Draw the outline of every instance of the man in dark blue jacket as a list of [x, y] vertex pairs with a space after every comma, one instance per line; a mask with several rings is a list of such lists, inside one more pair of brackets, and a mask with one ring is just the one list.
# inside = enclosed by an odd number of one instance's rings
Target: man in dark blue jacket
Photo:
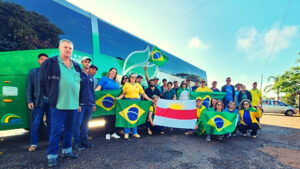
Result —
[[224, 107], [228, 107], [227, 106], [230, 101], [234, 101], [235, 103], [235, 88], [232, 84], [231, 86], [231, 78], [229, 77], [227, 78], [226, 79], [226, 85], [225, 85], [222, 87], [221, 92], [226, 92], [226, 94], [224, 98], [223, 99]]
[[79, 150], [80, 151], [85, 149], [86, 148], [91, 147], [94, 145], [90, 143], [88, 143], [87, 135], [88, 133], [88, 123], [91, 118], [92, 111], [95, 111], [96, 107], [95, 106], [95, 99], [94, 84], [93, 77], [87, 73], [90, 66], [91, 60], [91, 59], [87, 57], [83, 57], [81, 63], [83, 68], [80, 74], [81, 79], [80, 86], [79, 102], [80, 104], [78, 113], [76, 118], [74, 130], [74, 135], [75, 149]]
[[[32, 118], [30, 136], [30, 143], [29, 152], [35, 151], [38, 145], [39, 127], [43, 118], [43, 115], [46, 114], [47, 123], [48, 135], [50, 134], [50, 124], [51, 126], [50, 115], [49, 106], [47, 97], [43, 96], [43, 95], [40, 91], [40, 84], [39, 80], [40, 67], [39, 68], [35, 68], [30, 70], [28, 78], [27, 89], [27, 98], [28, 108], [33, 111], [32, 112]], [[48, 59], [47, 55], [42, 53], [38, 55], [38, 62], [41, 66], [44, 61]]]
[[51, 129], [49, 141], [49, 145], [47, 150], [48, 166], [52, 167], [57, 165], [57, 160], [60, 139], [62, 128], [64, 128], [62, 148], [62, 156], [70, 158], [77, 158], [78, 155], [72, 153], [72, 140], [75, 117], [79, 107], [80, 74], [81, 70], [79, 65], [75, 62], [71, 60], [71, 58], [73, 51], [73, 43], [68, 40], [64, 39], [59, 42], [59, 47], [60, 55], [49, 59], [44, 62], [41, 67], [40, 78], [40, 84], [41, 90], [45, 96], [48, 96], [48, 101], [50, 106], [51, 116]]

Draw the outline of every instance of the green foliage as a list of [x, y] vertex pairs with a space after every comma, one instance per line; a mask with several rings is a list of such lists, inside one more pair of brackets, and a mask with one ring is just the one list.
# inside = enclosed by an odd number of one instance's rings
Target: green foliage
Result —
[[195, 82], [196, 80], [200, 80], [200, 76], [193, 74], [182, 73], [178, 73], [174, 75], [177, 76], [178, 76], [185, 79], [189, 79], [188, 78]]
[[44, 16], [37, 13], [25, 10], [22, 6], [12, 3], [5, 1], [0, 1], [0, 39], [1, 43], [0, 47], [0, 51], [19, 50], [37, 49], [54, 48], [58, 46], [59, 39], [59, 35], [64, 33], [55, 24], [50, 23], [49, 19]]
[[295, 100], [295, 96], [291, 95], [295, 92], [299, 90], [300, 90], [300, 66], [298, 63], [300, 63], [300, 59], [297, 59], [296, 63], [298, 64], [297, 65], [293, 67], [290, 68], [281, 75], [274, 76], [270, 76], [268, 79], [269, 82], [272, 78], [274, 83], [265, 87], [264, 90], [267, 94], [270, 91], [275, 91], [277, 95], [277, 99], [279, 100], [279, 94], [281, 93], [285, 93], [286, 95], [284, 99], [288, 104], [295, 105], [296, 101]]
[[288, 104], [289, 105], [296, 106], [296, 95], [292, 95], [291, 93], [287, 93], [284, 97], [284, 102]]

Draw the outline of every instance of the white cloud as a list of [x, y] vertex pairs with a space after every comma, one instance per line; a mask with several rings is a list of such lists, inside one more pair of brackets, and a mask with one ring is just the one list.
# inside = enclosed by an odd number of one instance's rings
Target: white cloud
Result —
[[257, 31], [254, 27], [250, 28], [241, 28], [237, 33], [237, 38], [236, 47], [241, 51], [245, 52], [249, 59], [261, 58], [266, 59], [272, 59], [281, 51], [289, 47], [292, 38], [296, 36], [298, 32], [298, 27], [296, 26], [287, 26], [282, 29], [279, 30], [276, 26], [268, 30], [260, 32]]
[[188, 47], [190, 49], [205, 49], [209, 48], [209, 46], [200, 41], [201, 40], [197, 37], [192, 38], [189, 42]]

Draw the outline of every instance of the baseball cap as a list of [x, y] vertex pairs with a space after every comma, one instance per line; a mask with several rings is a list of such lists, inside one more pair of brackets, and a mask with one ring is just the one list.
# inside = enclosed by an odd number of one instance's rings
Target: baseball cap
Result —
[[139, 75], [138, 74], [137, 78], [143, 78], [143, 76]]
[[153, 80], [159, 80], [159, 78], [158, 77], [154, 77]]
[[204, 100], [200, 97], [198, 97], [197, 96], [196, 101], [201, 100], [201, 101]]
[[167, 81], [167, 79], [163, 79], [162, 81]]
[[91, 59], [90, 58], [85, 56], [85, 57], [82, 58], [81, 62], [85, 60], [87, 60], [91, 61]]
[[94, 69], [98, 70], [98, 67], [94, 65], [91, 65], [90, 68], [94, 68]]

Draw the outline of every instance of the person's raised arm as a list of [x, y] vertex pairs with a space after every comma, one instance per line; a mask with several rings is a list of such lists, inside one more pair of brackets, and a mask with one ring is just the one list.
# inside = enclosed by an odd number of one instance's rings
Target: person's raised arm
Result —
[[150, 78], [149, 77], [147, 69], [148, 62], [147, 62], [144, 68], [145, 72], [145, 76], [146, 76], [147, 83], [149, 83]]

